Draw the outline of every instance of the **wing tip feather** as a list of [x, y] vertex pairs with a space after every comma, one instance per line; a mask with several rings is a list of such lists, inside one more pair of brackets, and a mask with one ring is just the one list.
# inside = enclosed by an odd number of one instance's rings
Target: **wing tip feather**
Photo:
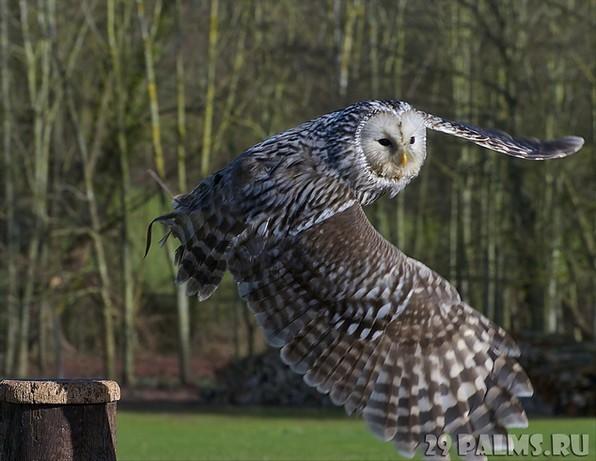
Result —
[[583, 146], [585, 142], [584, 138], [577, 136], [565, 136], [560, 138], [549, 141], [542, 142], [538, 141], [543, 149], [538, 150], [535, 154], [524, 158], [539, 160], [547, 160], [551, 159], [564, 158], [579, 152]]
[[570, 155], [579, 151], [584, 145], [585, 141], [583, 137], [575, 136], [567, 136], [559, 139], [563, 142], [568, 146], [569, 150], [567, 155]]

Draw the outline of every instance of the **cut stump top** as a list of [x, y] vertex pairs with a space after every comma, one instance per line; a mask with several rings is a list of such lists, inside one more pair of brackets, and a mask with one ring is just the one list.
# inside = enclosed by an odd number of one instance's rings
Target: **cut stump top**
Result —
[[4, 402], [16, 404], [45, 404], [62, 405], [95, 404], [114, 402], [120, 400], [120, 388], [115, 381], [87, 379], [58, 379], [56, 380], [0, 380], [0, 402]]

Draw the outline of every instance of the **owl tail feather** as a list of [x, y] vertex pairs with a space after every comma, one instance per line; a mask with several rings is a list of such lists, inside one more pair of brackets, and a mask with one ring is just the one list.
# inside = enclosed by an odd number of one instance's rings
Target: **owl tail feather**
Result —
[[194, 193], [178, 197], [174, 201], [175, 211], [171, 213], [155, 218], [149, 225], [147, 231], [146, 255], [151, 246], [151, 227], [156, 222], [162, 222], [167, 228], [167, 232], [160, 241], [160, 245], [164, 245], [171, 233], [181, 244], [175, 251], [174, 262], [178, 267], [176, 278], [177, 284], [186, 284], [186, 292], [188, 296], [196, 295], [201, 302], [210, 297], [219, 285], [227, 268], [226, 254], [232, 240], [244, 227], [241, 223], [234, 219], [223, 206], [216, 207], [211, 193], [197, 197]]

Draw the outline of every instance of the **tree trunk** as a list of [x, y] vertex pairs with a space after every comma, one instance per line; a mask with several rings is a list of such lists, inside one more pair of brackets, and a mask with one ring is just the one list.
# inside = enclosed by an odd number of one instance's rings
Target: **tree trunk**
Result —
[[[550, 230], [544, 250], [547, 260], [545, 266], [547, 268], [546, 297], [544, 304], [543, 331], [547, 333], [556, 333], [558, 320], [561, 315], [561, 301], [559, 275], [562, 266], [561, 249], [562, 239], [561, 224], [561, 211], [558, 200], [561, 196], [560, 181], [553, 168], [561, 169], [550, 163], [545, 165], [546, 169], [545, 188], [545, 204], [542, 210], [545, 225], [537, 230], [544, 234], [545, 228]], [[564, 106], [565, 92], [564, 83], [564, 68], [556, 59], [548, 63], [549, 73], [553, 78], [558, 80], [554, 86], [554, 94], [551, 100], [554, 108], [546, 114], [546, 126], [545, 135], [548, 140], [556, 137], [555, 129], [556, 123], [555, 114], [562, 113]], [[558, 33], [558, 27], [553, 24], [553, 33]]]
[[[38, 50], [34, 46], [30, 36], [28, 3], [22, 0], [19, 3], [21, 25], [25, 54], [26, 71], [29, 94], [34, 116], [33, 127], [34, 156], [33, 169], [33, 207], [35, 218], [35, 227], [30, 241], [27, 277], [24, 290], [22, 305], [19, 336], [19, 351], [17, 367], [17, 375], [22, 376], [27, 375], [29, 362], [29, 336], [31, 309], [36, 283], [40, 281], [40, 247], [44, 244], [47, 224], [47, 198], [49, 151], [49, 89], [51, 73], [51, 60], [52, 44], [49, 31], [48, 22], [55, 22], [51, 18], [55, 10], [54, 0], [48, 0], [46, 5], [40, 4], [37, 16], [40, 28], [44, 31], [44, 36], [37, 41]], [[39, 53], [39, 68], [36, 60]]]
[[[472, 85], [472, 61], [471, 57], [473, 42], [470, 35], [468, 12], [467, 8], [463, 7], [458, 3], [454, 3], [452, 12], [451, 45], [452, 49], [454, 70], [452, 83], [453, 89], [453, 97], [456, 118], [460, 120], [470, 120], [471, 116]], [[472, 159], [471, 147], [469, 143], [463, 143], [458, 164], [459, 175], [461, 179], [459, 191], [460, 197], [460, 205], [459, 214], [462, 250], [460, 263], [461, 267], [461, 295], [474, 305], [478, 305], [477, 297], [473, 295], [471, 288], [475, 273], [474, 269], [475, 253], [472, 219], [472, 192], [473, 188]]]
[[0, 381], [0, 460], [36, 461], [42, 459], [52, 459], [64, 461], [116, 461], [116, 406], [121, 394], [115, 381]]
[[[186, 137], [185, 104], [184, 63], [180, 47], [176, 56], [176, 90], [177, 112], [177, 160], [178, 188], [180, 193], [184, 193], [187, 189], [186, 166], [186, 151], [185, 147]], [[177, 287], [178, 336], [179, 336], [178, 346], [179, 364], [179, 379], [182, 384], [187, 383], [190, 378], [190, 325], [189, 298], [186, 294], [184, 287]], [[177, 0], [178, 20], [178, 24], [181, 32], [183, 15], [181, 0]]]
[[347, 3], [346, 19], [346, 23], [343, 31], [339, 59], [339, 82], [338, 86], [340, 99], [346, 97], [349, 81], [349, 75], [352, 52], [353, 44], [354, 46], [355, 25], [358, 18], [361, 13], [362, 5], [360, 0], [352, 0]]
[[[151, 133], [155, 164], [158, 174], [162, 179], [165, 178], [165, 162], [161, 140], [159, 105], [157, 95], [157, 88], [153, 58], [153, 45], [147, 22], [145, 15], [144, 0], [136, 0], [137, 10], [143, 42], [147, 85], [147, 91], [149, 100], [151, 119]], [[155, 22], [160, 18], [153, 18]]]
[[[38, 304], [39, 308], [38, 319], [38, 330], [37, 334], [38, 344], [38, 368], [43, 375], [47, 375], [50, 348], [49, 341], [49, 331], [52, 327], [51, 322], [51, 313], [52, 309], [47, 296], [47, 286], [45, 286], [43, 295], [40, 298]], [[42, 253], [40, 259], [40, 265], [45, 268], [48, 267], [48, 256], [49, 250], [47, 244], [42, 247]]]
[[218, 29], [219, 25], [218, 10], [218, 0], [211, 0], [210, 9], [208, 47], [207, 78], [207, 87], [206, 94], [205, 111], [203, 123], [203, 131], [201, 161], [201, 176], [205, 177], [209, 174], [210, 168], [211, 149], [213, 141], [212, 136], [212, 131], [214, 114], [215, 94], [215, 80], [217, 63]]
[[3, 120], [2, 129], [2, 142], [4, 173], [5, 210], [6, 216], [5, 224], [6, 240], [6, 302], [7, 322], [5, 350], [3, 367], [5, 376], [13, 373], [16, 353], [17, 336], [19, 329], [19, 319], [17, 293], [17, 268], [16, 264], [17, 250], [17, 237], [15, 217], [15, 188], [11, 140], [12, 118], [10, 92], [11, 88], [9, 60], [8, 17], [8, 0], [0, 0], [0, 62], [2, 111]]
[[[159, 103], [157, 95], [157, 84], [155, 76], [152, 35], [149, 30], [144, 10], [144, 0], [137, 0], [137, 13], [143, 40], [147, 85], [147, 90], [151, 115], [151, 126], [154, 160], [158, 176], [164, 180], [166, 175], [164, 155], [161, 140], [161, 130], [159, 108]], [[178, 322], [179, 352], [179, 365], [180, 381], [184, 384], [188, 382], [190, 370], [189, 362], [190, 358], [190, 338], [188, 321], [189, 317], [189, 303], [185, 291], [185, 286], [181, 285], [176, 287]], [[170, 263], [174, 268], [174, 244], [170, 238], [167, 245]], [[153, 19], [155, 30], [160, 17], [156, 15]], [[155, 8], [158, 13], [160, 8]]]
[[133, 386], [136, 381], [134, 363], [136, 338], [135, 321], [134, 279], [131, 255], [132, 251], [130, 240], [130, 212], [128, 204], [128, 197], [130, 193], [129, 155], [125, 129], [126, 103], [126, 94], [124, 89], [120, 55], [120, 50], [123, 46], [123, 40], [118, 39], [116, 27], [115, 0], [107, 0], [107, 32], [114, 77], [114, 89], [116, 108], [116, 119], [117, 141], [120, 163], [120, 204], [122, 213], [121, 232], [122, 286], [124, 311], [123, 334], [123, 347], [124, 351], [123, 364], [123, 373], [125, 384]]

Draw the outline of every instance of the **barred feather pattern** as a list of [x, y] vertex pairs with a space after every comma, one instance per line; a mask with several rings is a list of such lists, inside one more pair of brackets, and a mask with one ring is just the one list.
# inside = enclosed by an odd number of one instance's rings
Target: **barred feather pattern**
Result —
[[505, 428], [526, 425], [526, 417], [517, 397], [531, 395], [532, 387], [526, 375], [514, 358], [520, 353], [515, 344], [503, 330], [464, 303], [451, 285], [424, 265], [406, 256], [380, 236], [369, 223], [360, 206], [355, 205], [300, 234], [283, 240], [254, 237], [265, 241], [258, 245], [239, 245], [230, 256], [230, 269], [238, 283], [240, 293], [254, 313], [270, 344], [281, 349], [281, 357], [294, 371], [303, 375], [306, 383], [329, 395], [334, 403], [344, 406], [349, 414], [362, 414], [372, 431], [383, 440], [392, 441], [403, 455], [412, 456], [428, 434], [480, 434], [505, 433]]
[[190, 296], [196, 295], [200, 301], [207, 299], [217, 288], [227, 267], [226, 254], [231, 242], [244, 228], [244, 222], [230, 205], [229, 187], [222, 187], [223, 184], [229, 185], [231, 172], [221, 171], [208, 178], [189, 194], [179, 196], [174, 199], [174, 212], [157, 218], [152, 222], [161, 222], [168, 227], [168, 232], [160, 243], [163, 245], [171, 233], [181, 242], [175, 252], [174, 260], [178, 268], [176, 283], [185, 285], [186, 294]]
[[[372, 432], [410, 457], [423, 445], [427, 434], [504, 434], [507, 428], [528, 424], [518, 397], [532, 395], [532, 386], [516, 359], [520, 352], [506, 332], [463, 302], [456, 290], [435, 272], [403, 254], [374, 230], [361, 209], [384, 194], [395, 196], [418, 174], [426, 156], [426, 129], [431, 129], [459, 137], [498, 152], [526, 159], [560, 158], [578, 152], [584, 141], [579, 137], [566, 137], [551, 141], [521, 138], [420, 112], [401, 100], [363, 101], [304, 123], [253, 146], [220, 171], [205, 179], [195, 190], [174, 200], [174, 212], [154, 219], [165, 224], [169, 231], [182, 243], [176, 252], [177, 282], [187, 284], [187, 292], [204, 300], [214, 292], [227, 267], [233, 274], [240, 293], [254, 313], [270, 344], [281, 349], [281, 358], [310, 385], [345, 407], [348, 414], [362, 414]], [[403, 153], [409, 160], [398, 168], [395, 161]], [[149, 225], [147, 250], [152, 239]], [[389, 177], [377, 171], [393, 171]]]
[[428, 128], [468, 140], [488, 149], [514, 157], [531, 160], [542, 160], [562, 158], [577, 152], [581, 149], [584, 143], [584, 139], [576, 136], [567, 136], [552, 140], [542, 140], [535, 138], [516, 138], [505, 132], [498, 130], [482, 128], [466, 123], [448, 120], [440, 117], [420, 112], [425, 118]]

